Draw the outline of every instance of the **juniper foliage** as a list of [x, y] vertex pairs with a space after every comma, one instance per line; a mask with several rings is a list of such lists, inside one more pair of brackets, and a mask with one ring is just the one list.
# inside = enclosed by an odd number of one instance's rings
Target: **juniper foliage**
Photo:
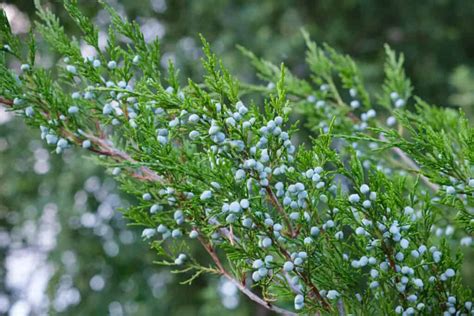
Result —
[[[463, 261], [458, 241], [469, 243], [474, 227], [473, 127], [461, 112], [450, 109], [440, 109], [412, 96], [412, 87], [403, 70], [403, 57], [386, 47], [385, 80], [379, 91], [367, 91], [355, 61], [326, 45], [317, 45], [303, 32], [308, 47], [306, 59], [311, 73], [310, 79], [296, 78], [284, 65], [276, 66], [241, 48], [250, 59], [261, 79], [268, 84], [254, 85], [235, 78], [212, 51], [208, 42], [202, 39], [204, 77], [199, 81], [188, 79], [185, 84], [172, 63], [164, 70], [159, 63], [160, 41], [146, 42], [137, 24], [126, 20], [104, 2], [111, 17], [107, 46], [103, 49], [99, 46], [97, 28], [79, 11], [76, 0], [67, 0], [64, 6], [83, 33], [82, 39], [69, 38], [54, 15], [37, 4], [39, 21], [26, 44], [12, 35], [5, 14], [1, 14], [0, 102], [23, 117], [29, 125], [40, 128], [42, 137], [58, 154], [73, 147], [81, 147], [109, 169], [125, 191], [137, 197], [137, 203], [123, 212], [131, 222], [144, 228], [143, 236], [157, 252], [159, 264], [175, 267], [175, 272], [186, 275], [185, 283], [190, 283], [204, 272], [224, 276], [253, 301], [280, 314], [412, 314], [473, 314], [470, 289], [463, 284], [460, 271]], [[36, 64], [36, 34], [65, 59], [52, 69], [44, 69]], [[214, 262], [207, 266], [189, 255], [189, 246], [200, 243]], [[447, 223], [456, 227], [456, 234], [444, 239], [433, 232]], [[83, 58], [79, 44], [80, 39], [96, 49], [96, 56]], [[13, 58], [21, 63], [20, 69], [10, 68], [8, 61]], [[308, 140], [302, 138], [302, 129], [311, 133]], [[302, 121], [294, 121], [294, 113], [302, 114]]]

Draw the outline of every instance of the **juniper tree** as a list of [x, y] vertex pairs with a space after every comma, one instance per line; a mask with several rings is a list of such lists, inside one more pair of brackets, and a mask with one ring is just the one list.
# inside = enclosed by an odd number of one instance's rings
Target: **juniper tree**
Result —
[[[160, 41], [146, 42], [136, 23], [127, 21], [109, 6], [104, 4], [111, 17], [107, 46], [101, 50], [98, 41], [98, 30], [72, 0], [65, 2], [65, 8], [83, 33], [82, 40], [95, 49], [96, 56], [83, 58], [78, 39], [68, 37], [55, 15], [38, 5], [39, 21], [26, 44], [12, 35], [4, 13], [1, 18], [2, 61], [0, 75], [0, 102], [25, 119], [29, 125], [40, 128], [42, 137], [58, 154], [77, 146], [111, 171], [124, 191], [136, 196], [137, 203], [123, 212], [133, 224], [143, 226], [143, 237], [157, 253], [159, 264], [172, 267], [189, 278], [183, 283], [190, 283], [204, 273], [223, 276], [254, 302], [280, 314], [472, 314], [471, 291], [462, 282], [460, 270], [463, 261], [458, 242], [471, 245], [473, 226], [473, 191], [474, 131], [462, 112], [434, 107], [412, 94], [413, 89], [403, 70], [403, 57], [386, 47], [385, 79], [379, 91], [368, 91], [354, 61], [327, 45], [317, 45], [303, 32], [308, 47], [306, 59], [312, 77], [308, 79], [298, 78], [285, 67], [262, 60], [243, 48], [264, 84], [246, 83], [233, 76], [204, 40], [202, 65], [206, 73], [200, 81], [181, 79], [172, 62], [165, 70], [160, 66]], [[64, 60], [51, 69], [43, 69], [35, 63], [37, 32]], [[212, 265], [203, 264], [189, 253], [190, 246], [200, 244], [213, 261]], [[437, 228], [447, 224], [456, 228], [456, 235], [449, 234], [449, 240], [437, 235]], [[19, 69], [7, 66], [10, 57], [19, 61]], [[301, 113], [304, 120], [294, 122], [293, 113]], [[310, 138], [301, 138], [303, 129], [309, 131]]]

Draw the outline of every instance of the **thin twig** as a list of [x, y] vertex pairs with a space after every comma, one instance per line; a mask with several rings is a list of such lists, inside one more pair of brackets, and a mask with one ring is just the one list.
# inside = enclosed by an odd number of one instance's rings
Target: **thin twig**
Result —
[[232, 283], [244, 294], [250, 299], [260, 305], [261, 305], [269, 310], [285, 316], [296, 316], [297, 314], [284, 309], [274, 305], [266, 301], [254, 293], [244, 285], [227, 272], [224, 268], [213, 247], [208, 243], [199, 235], [198, 239], [202, 245], [211, 257], [218, 268], [221, 275], [225, 277]]
[[270, 200], [282, 217], [285, 222], [286, 226], [288, 227], [289, 231], [291, 237], [296, 237], [296, 236], [287, 213], [285, 211], [272, 190], [270, 186], [266, 186], [265, 188]]
[[5, 106], [12, 107], [13, 105], [13, 101], [6, 99], [2, 97], [0, 97], [0, 104], [7, 105]]
[[224, 276], [235, 285], [239, 288], [238, 289], [250, 299], [268, 309], [281, 315], [290, 316], [297, 316], [298, 314], [279, 307], [272, 304], [264, 300], [254, 293], [249, 289], [242, 284], [231, 276], [226, 273], [222, 275]]
[[[421, 171], [419, 167], [404, 151], [397, 147], [392, 147], [392, 151], [397, 154], [404, 163], [410, 168], [419, 174], [420, 174], [420, 177], [424, 183], [434, 191], [438, 191], [440, 187], [436, 184], [431, 182], [427, 177], [422, 174], [421, 175]], [[387, 140], [382, 134], [378, 137], [383, 141], [387, 141]]]
[[[110, 143], [106, 140], [87, 133], [83, 133], [83, 135], [93, 142], [103, 150], [105, 154], [110, 156], [117, 157], [121, 159], [129, 162], [133, 164], [137, 164], [139, 163], [135, 160], [128, 154], [110, 145]], [[164, 182], [164, 179], [158, 174], [147, 167], [143, 166], [140, 166], [139, 169], [143, 175], [143, 176], [136, 177], [142, 179], [152, 181], [156, 181], [162, 183]]]

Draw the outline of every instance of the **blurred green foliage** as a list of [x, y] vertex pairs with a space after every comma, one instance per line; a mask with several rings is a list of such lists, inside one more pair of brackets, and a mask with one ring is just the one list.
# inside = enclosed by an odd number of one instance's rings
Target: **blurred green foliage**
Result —
[[[120, 1], [109, 1], [122, 12], [142, 25], [145, 33], [161, 36], [163, 60], [174, 58], [185, 76], [195, 77], [202, 72], [196, 61], [201, 55], [198, 33], [202, 33], [212, 44], [215, 51], [233, 71], [243, 77], [254, 76], [249, 63], [235, 47], [238, 43], [260, 56], [277, 63], [282, 61], [295, 73], [303, 76], [309, 74], [304, 65], [304, 41], [300, 31], [303, 26], [316, 41], [329, 43], [336, 48], [349, 54], [361, 63], [363, 73], [369, 85], [382, 77], [380, 66], [383, 56], [383, 43], [389, 43], [393, 49], [406, 53], [406, 71], [416, 87], [415, 94], [423, 95], [428, 101], [442, 105], [465, 107], [468, 114], [473, 115], [473, 111], [468, 109], [474, 102], [474, 27], [474, 1], [450, 0], [419, 1], [335, 0], [306, 1], [180, 0]], [[79, 290], [81, 302], [62, 311], [69, 315], [103, 315], [108, 313], [116, 315], [216, 315], [229, 312], [222, 306], [217, 281], [199, 278], [190, 287], [177, 285], [180, 276], [172, 276], [165, 270], [149, 265], [154, 256], [141, 241], [137, 231], [128, 227], [117, 211], [108, 218], [106, 207], [114, 209], [128, 197], [118, 197], [113, 182], [105, 178], [101, 170], [73, 155], [63, 158], [47, 152], [38, 140], [38, 135], [34, 135], [15, 119], [0, 126], [0, 233], [7, 232], [14, 241], [0, 247], [0, 254], [4, 260], [12, 248], [32, 247], [36, 244], [21, 229], [33, 222], [38, 224], [47, 203], [56, 203], [58, 211], [56, 215], [61, 227], [56, 236], [55, 249], [46, 252], [55, 268], [48, 290], [52, 305], [47, 314], [53, 313], [58, 290], [73, 286]], [[78, 1], [85, 13], [94, 17], [98, 26], [104, 28], [108, 21], [96, 0]], [[68, 33], [78, 32], [64, 10], [61, 1], [41, 1], [62, 17]], [[4, 2], [34, 18], [34, 8], [32, 0], [11, 0]], [[18, 299], [18, 293], [4, 285], [5, 270], [0, 268], [0, 292], [5, 292], [12, 301]], [[241, 305], [234, 315], [262, 314], [266, 313], [247, 303]], [[100, 275], [105, 281], [102, 291], [92, 291], [90, 284], [94, 275]], [[84, 226], [88, 216], [101, 221], [102, 228]], [[37, 164], [43, 158], [50, 167], [45, 174]]]
[[[335, 48], [348, 54], [365, 65], [364, 72], [375, 81], [383, 75], [377, 66], [382, 63], [384, 43], [388, 43], [395, 50], [405, 53], [407, 72], [416, 88], [415, 94], [427, 96], [428, 101], [444, 105], [452, 91], [446, 80], [456, 67], [462, 64], [474, 68], [474, 29], [471, 24], [474, 19], [474, 2], [457, 0], [412, 1], [342, 0], [298, 1], [284, 0], [280, 1], [266, 0], [256, 1], [232, 0], [182, 0], [168, 1], [164, 0], [134, 1], [109, 1], [130, 18], [136, 20], [147, 29], [158, 27], [150, 22], [158, 22], [164, 29], [162, 41], [162, 52], [175, 54], [180, 64], [180, 69], [186, 69], [186, 76], [197, 72], [195, 60], [199, 53], [198, 33], [202, 33], [212, 44], [218, 56], [223, 56], [229, 66], [245, 75], [251, 72], [242, 55], [235, 48], [236, 43], [246, 47], [258, 55], [277, 63], [284, 61], [296, 74], [307, 73], [303, 63], [304, 45], [300, 30], [303, 26], [315, 41], [328, 43]], [[95, 0], [79, 1], [86, 13], [96, 17], [97, 25], [105, 25], [106, 17]], [[59, 1], [48, 1], [51, 7], [63, 20], [70, 32], [76, 31]], [[34, 9], [31, 0], [9, 0], [23, 10], [33, 17]]]

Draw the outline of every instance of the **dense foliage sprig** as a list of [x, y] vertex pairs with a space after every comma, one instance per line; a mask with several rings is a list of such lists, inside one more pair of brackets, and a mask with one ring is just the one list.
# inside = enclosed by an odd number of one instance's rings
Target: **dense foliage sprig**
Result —
[[[435, 228], [450, 219], [468, 244], [472, 238], [474, 178], [472, 174], [474, 132], [467, 119], [452, 110], [435, 108], [412, 96], [412, 87], [403, 70], [403, 59], [387, 47], [386, 78], [376, 98], [368, 94], [355, 61], [326, 45], [318, 46], [304, 33], [308, 45], [307, 62], [311, 72], [310, 80], [299, 79], [283, 66], [278, 67], [244, 50], [267, 85], [251, 85], [233, 77], [203, 38], [205, 76], [199, 82], [189, 80], [184, 85], [171, 62], [164, 73], [159, 63], [159, 42], [146, 43], [137, 23], [129, 23], [104, 3], [112, 18], [106, 49], [99, 48], [97, 28], [79, 10], [75, 1], [65, 1], [65, 7], [84, 34], [80, 40], [95, 48], [96, 56], [83, 58], [78, 40], [67, 36], [56, 16], [38, 6], [39, 21], [35, 28], [64, 61], [48, 71], [36, 64], [35, 36], [31, 35], [26, 48], [11, 32], [4, 13], [1, 18], [0, 102], [25, 117], [26, 123], [41, 128], [41, 137], [59, 153], [76, 145], [98, 156], [98, 161], [108, 167], [126, 191], [137, 197], [137, 204], [124, 212], [131, 221], [144, 227], [143, 234], [160, 256], [159, 264], [176, 266], [176, 272], [191, 274], [188, 283], [203, 273], [212, 273], [226, 277], [252, 300], [278, 313], [361, 314], [472, 314], [471, 292], [463, 286], [459, 270], [463, 256], [451, 242], [434, 234]], [[209, 267], [188, 254], [189, 245], [195, 242], [201, 244], [214, 263]], [[21, 62], [20, 70], [8, 66], [9, 56]], [[306, 127], [312, 137], [296, 145]], [[303, 122], [293, 122], [292, 113], [301, 113]], [[408, 104], [416, 105], [415, 113], [405, 110]]]

